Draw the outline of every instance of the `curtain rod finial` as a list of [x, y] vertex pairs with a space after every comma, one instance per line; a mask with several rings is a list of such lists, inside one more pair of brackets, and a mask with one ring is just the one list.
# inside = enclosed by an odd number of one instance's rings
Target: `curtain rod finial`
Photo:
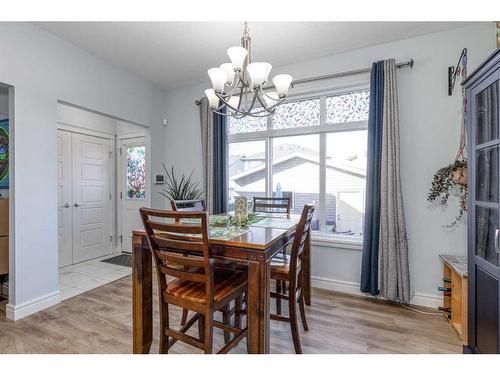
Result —
[[408, 63], [409, 63], [409, 67], [412, 68], [414, 64], [414, 62], [413, 58], [411, 58]]

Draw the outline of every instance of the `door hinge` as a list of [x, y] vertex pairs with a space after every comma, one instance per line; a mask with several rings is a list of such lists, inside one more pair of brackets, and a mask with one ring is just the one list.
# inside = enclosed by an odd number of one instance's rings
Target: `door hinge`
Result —
[[123, 241], [123, 237], [124, 236], [120, 235], [120, 243], [124, 242]]
[[110, 235], [110, 242], [112, 242], [113, 236], [114, 235]]
[[109, 157], [111, 158], [113, 153], [111, 152], [113, 151], [109, 151]]
[[120, 194], [120, 199], [123, 199], [123, 196], [121, 191]]
[[119, 151], [120, 155], [122, 155], [122, 149], [120, 146]]
[[112, 200], [112, 193], [109, 193], [109, 199]]

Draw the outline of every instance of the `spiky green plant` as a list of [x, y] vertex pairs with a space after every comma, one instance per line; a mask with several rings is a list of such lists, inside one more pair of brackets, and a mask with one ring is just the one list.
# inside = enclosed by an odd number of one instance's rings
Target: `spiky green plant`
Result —
[[193, 171], [187, 176], [183, 173], [180, 180], [176, 177], [175, 172], [173, 166], [171, 166], [170, 170], [163, 164], [164, 171], [167, 177], [166, 182], [166, 187], [161, 190], [160, 194], [164, 196], [168, 199], [172, 201], [177, 200], [190, 200], [197, 199], [201, 198], [202, 194], [202, 190], [199, 186], [199, 182], [193, 182], [192, 177]]

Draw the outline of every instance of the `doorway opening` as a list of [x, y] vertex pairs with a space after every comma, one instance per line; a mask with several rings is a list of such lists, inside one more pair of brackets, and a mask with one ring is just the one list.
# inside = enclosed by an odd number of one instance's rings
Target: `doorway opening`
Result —
[[58, 193], [58, 226], [59, 280], [62, 301], [131, 274], [131, 256], [126, 254], [132, 249], [127, 242], [133, 229], [141, 229], [138, 208], [145, 206], [149, 207], [151, 201], [149, 175], [150, 141], [148, 128], [140, 125], [65, 103], [60, 102], [57, 109], [58, 129], [57, 133]]

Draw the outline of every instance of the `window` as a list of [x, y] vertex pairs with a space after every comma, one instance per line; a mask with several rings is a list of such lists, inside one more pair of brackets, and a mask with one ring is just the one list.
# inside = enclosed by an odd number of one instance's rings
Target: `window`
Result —
[[[272, 140], [273, 150], [272, 157], [273, 161], [272, 166], [272, 184], [273, 196], [280, 197], [290, 197], [292, 206], [290, 212], [301, 215], [304, 204], [314, 201], [319, 202], [319, 174], [320, 170], [319, 165], [319, 134], [297, 136], [279, 137]], [[319, 230], [319, 221], [318, 210], [316, 210], [312, 223], [312, 230]]]
[[146, 195], [145, 184], [145, 146], [132, 146], [127, 148], [127, 199], [145, 199]]
[[361, 237], [363, 233], [365, 187], [366, 181], [366, 164], [367, 130], [362, 130], [331, 133], [326, 134], [325, 182], [326, 186], [325, 193], [325, 221], [324, 225], [326, 233]]
[[326, 114], [327, 112], [326, 122], [331, 124], [340, 123], [344, 123], [356, 121], [364, 121], [368, 120], [369, 104], [369, 91], [362, 91], [358, 92], [354, 92], [346, 94], [331, 96], [326, 98]]
[[266, 142], [262, 140], [260, 141], [236, 142], [229, 144], [229, 158], [228, 162], [229, 174], [228, 172], [229, 180], [228, 186], [229, 192], [229, 209], [232, 210], [234, 206], [234, 196], [266, 196], [267, 175], [266, 166]]
[[282, 104], [276, 108], [275, 114], [272, 121], [273, 129], [281, 129], [316, 126], [320, 125], [320, 99], [310, 99], [308, 100], [296, 101]]
[[317, 201], [317, 206], [312, 225], [312, 230], [323, 234], [361, 240], [363, 233], [366, 173], [367, 123], [369, 107], [369, 91], [364, 88], [286, 102], [276, 108], [276, 112], [267, 118], [257, 118], [229, 119], [229, 208], [232, 209], [235, 195], [256, 196], [290, 196], [292, 203], [292, 212], [300, 214], [306, 202]]
[[228, 117], [228, 130], [229, 134], [233, 134], [255, 132], [267, 130], [267, 119], [264, 117], [250, 117], [248, 116], [243, 118], [239, 119], [232, 117]]

